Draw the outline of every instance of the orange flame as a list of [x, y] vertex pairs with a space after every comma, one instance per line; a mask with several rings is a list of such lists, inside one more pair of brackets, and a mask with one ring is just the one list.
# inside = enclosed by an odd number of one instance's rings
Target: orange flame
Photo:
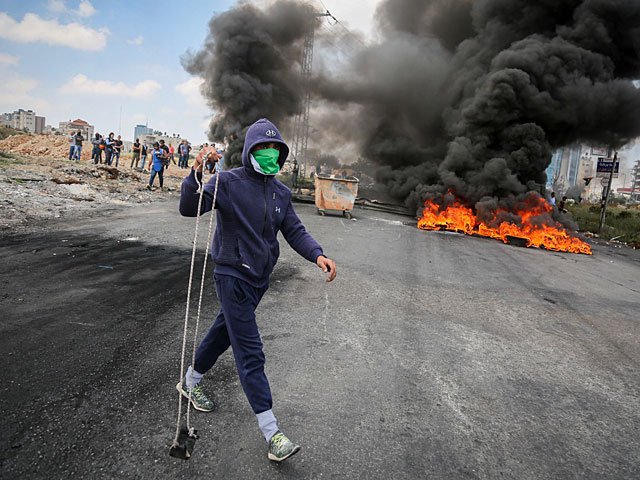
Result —
[[441, 210], [437, 204], [427, 200], [422, 215], [418, 222], [418, 228], [428, 230], [446, 230], [455, 231], [471, 235], [477, 235], [489, 237], [501, 240], [505, 243], [509, 243], [508, 237], [516, 237], [528, 240], [527, 247], [533, 246], [555, 251], [587, 254], [592, 255], [590, 246], [577, 238], [570, 236], [557, 221], [554, 227], [534, 222], [534, 217], [551, 213], [551, 206], [543, 200], [537, 205], [529, 205], [524, 209], [513, 212], [521, 218], [521, 226], [505, 221], [499, 221], [498, 218], [501, 213], [507, 213], [507, 210], [497, 210], [495, 218], [495, 226], [480, 221], [470, 208], [457, 201]]

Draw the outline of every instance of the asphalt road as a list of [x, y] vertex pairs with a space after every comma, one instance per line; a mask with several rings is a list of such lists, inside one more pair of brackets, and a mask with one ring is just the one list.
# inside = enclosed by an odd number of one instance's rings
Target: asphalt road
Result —
[[[312, 205], [296, 205], [302, 221], [339, 266], [337, 281], [326, 285], [322, 272], [283, 244], [280, 260], [258, 313], [276, 414], [285, 433], [303, 446], [300, 453], [280, 466], [267, 461], [265, 444], [238, 380], [231, 352], [227, 352], [202, 383], [219, 405], [214, 412], [192, 417], [201, 436], [188, 463], [167, 456], [175, 426], [179, 357], [194, 219], [179, 217], [175, 201], [105, 211], [98, 217], [37, 226], [31, 234], [0, 237], [0, 410], [0, 478], [395, 478], [631, 479], [640, 477], [640, 259], [636, 252], [597, 246], [592, 257], [512, 247], [493, 240], [417, 230], [403, 217], [356, 209], [356, 220], [317, 216]], [[208, 274], [201, 338], [219, 306]]]

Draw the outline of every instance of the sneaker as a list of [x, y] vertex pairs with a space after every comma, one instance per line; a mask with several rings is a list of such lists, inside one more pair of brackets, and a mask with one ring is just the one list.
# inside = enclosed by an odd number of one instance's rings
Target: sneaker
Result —
[[300, 449], [300, 445], [294, 445], [282, 432], [278, 431], [271, 439], [269, 443], [268, 458], [273, 461], [280, 462], [297, 453]]
[[197, 385], [192, 388], [183, 385], [181, 389], [181, 383], [176, 384], [176, 389], [184, 396], [188, 399], [189, 397], [189, 392], [191, 389], [191, 403], [193, 407], [197, 410], [205, 412], [211, 412], [214, 408], [214, 403], [206, 397], [206, 396], [199, 385]]

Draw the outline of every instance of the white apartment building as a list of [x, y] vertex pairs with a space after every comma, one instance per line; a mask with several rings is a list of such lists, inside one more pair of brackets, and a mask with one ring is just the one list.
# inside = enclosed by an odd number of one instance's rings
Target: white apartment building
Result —
[[0, 114], [0, 126], [5, 126], [20, 130], [26, 129], [26, 131], [33, 133], [42, 133], [43, 129], [44, 129], [45, 117], [36, 116], [35, 111], [20, 109], [10, 113], [6, 113]]
[[35, 133], [36, 129], [36, 117], [35, 112], [31, 110], [26, 110], [20, 109], [12, 113], [12, 128], [19, 129], [25, 129], [30, 132]]
[[0, 114], [0, 126], [8, 127], [12, 127], [12, 114], [8, 113], [2, 113], [4, 114]]

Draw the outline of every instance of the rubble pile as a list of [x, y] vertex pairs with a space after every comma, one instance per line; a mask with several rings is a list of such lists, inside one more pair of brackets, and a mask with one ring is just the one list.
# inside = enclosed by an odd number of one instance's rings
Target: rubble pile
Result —
[[[11, 153], [16, 153], [31, 156], [35, 156], [61, 158], [68, 158], [69, 152], [69, 139], [67, 136], [53, 135], [12, 135], [3, 140], [0, 140], [0, 150]], [[86, 139], [83, 143], [83, 149], [81, 155], [81, 160], [90, 160], [92, 145]]]
[[[98, 215], [108, 208], [146, 203], [174, 197], [179, 194], [182, 181], [187, 172], [171, 166], [165, 173], [164, 191], [149, 191], [147, 187], [149, 173], [140, 169], [131, 169], [125, 166], [94, 165], [92, 161], [81, 162], [71, 161], [49, 154], [41, 156], [13, 153], [8, 156], [0, 156], [0, 231], [28, 226], [38, 220], [59, 218]], [[21, 141], [14, 136], [0, 142], [0, 151], [32, 151], [43, 146], [35, 144], [34, 137], [24, 136], [28, 141]], [[66, 148], [63, 142], [61, 148]]]

